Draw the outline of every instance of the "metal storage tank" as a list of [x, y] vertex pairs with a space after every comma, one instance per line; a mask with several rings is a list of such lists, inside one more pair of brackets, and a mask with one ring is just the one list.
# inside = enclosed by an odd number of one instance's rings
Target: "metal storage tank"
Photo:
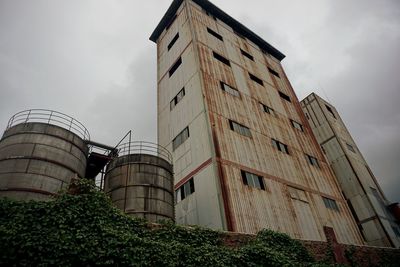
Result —
[[118, 146], [118, 157], [113, 159], [107, 166], [104, 180], [105, 188], [105, 192], [110, 195], [112, 201], [115, 206], [131, 216], [145, 218], [150, 221], [155, 222], [161, 219], [170, 219], [174, 220], [174, 205], [173, 174], [172, 157], [169, 151], [159, 145], [147, 142], [129, 142]]
[[50, 110], [32, 109], [16, 113], [10, 120], [0, 142], [0, 197], [7, 197], [19, 200], [47, 200], [61, 189], [66, 188], [74, 176], [84, 177], [86, 166], [88, 148], [84, 141], [90, 139], [88, 131], [80, 122], [65, 114]]

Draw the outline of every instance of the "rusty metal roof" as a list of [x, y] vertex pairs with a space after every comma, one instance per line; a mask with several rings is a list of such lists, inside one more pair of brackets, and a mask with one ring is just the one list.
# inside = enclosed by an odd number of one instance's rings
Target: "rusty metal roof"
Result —
[[[216, 17], [234, 29], [238, 33], [249, 39], [257, 45], [263, 50], [267, 52], [276, 58], [281, 61], [286, 56], [270, 44], [236, 20], [230, 16], [210, 2], [206, 0], [191, 0]], [[150, 37], [150, 41], [156, 42], [159, 37], [165, 28], [173, 18], [176, 12], [184, 0], [174, 0]]]

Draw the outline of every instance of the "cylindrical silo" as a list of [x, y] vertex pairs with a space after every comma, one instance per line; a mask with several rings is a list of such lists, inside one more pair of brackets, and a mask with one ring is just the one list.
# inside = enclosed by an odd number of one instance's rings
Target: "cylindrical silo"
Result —
[[132, 142], [118, 147], [119, 152], [119, 156], [115, 158], [108, 164], [104, 180], [105, 186], [104, 190], [111, 198], [114, 205], [129, 215], [148, 219], [150, 221], [155, 222], [161, 219], [169, 219], [174, 220], [173, 166], [171, 154], [164, 148], [152, 143], [144, 142]]
[[48, 199], [62, 189], [67, 188], [72, 178], [76, 176], [80, 177], [84, 177], [85, 173], [88, 148], [84, 141], [85, 139], [89, 139], [89, 135], [86, 129], [78, 122], [72, 118], [64, 114], [58, 112], [47, 110], [29, 110], [18, 113], [11, 118], [7, 127], [0, 141], [0, 197], [7, 197], [19, 200], [44, 200]]

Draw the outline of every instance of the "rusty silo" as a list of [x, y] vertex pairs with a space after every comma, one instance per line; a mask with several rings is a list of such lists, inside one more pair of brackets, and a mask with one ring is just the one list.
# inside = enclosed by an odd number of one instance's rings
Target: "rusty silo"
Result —
[[74, 176], [84, 177], [86, 168], [87, 146], [84, 141], [90, 139], [88, 131], [81, 123], [69, 116], [55, 111], [38, 109], [33, 109], [20, 112], [12, 116], [0, 141], [0, 197], [7, 197], [19, 200], [45, 200], [56, 193], [61, 189], [66, 188]]
[[129, 142], [118, 146], [118, 152], [119, 156], [115, 158], [108, 164], [104, 180], [105, 187], [104, 190], [111, 198], [114, 205], [131, 216], [144, 218], [154, 222], [163, 219], [174, 219], [173, 169], [171, 154], [164, 148], [156, 144], [145, 142]]

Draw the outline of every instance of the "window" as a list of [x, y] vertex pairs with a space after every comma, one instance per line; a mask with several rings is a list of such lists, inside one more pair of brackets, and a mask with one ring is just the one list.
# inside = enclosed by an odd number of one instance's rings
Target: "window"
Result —
[[177, 17], [177, 15], [175, 14], [168, 23], [166, 27], [166, 31], [167, 30], [170, 28]]
[[229, 60], [215, 52], [213, 52], [213, 54], [214, 58], [215, 58], [225, 64], [229, 66], [230, 66], [230, 64]]
[[177, 203], [183, 200], [187, 197], [195, 192], [194, 182], [193, 177], [188, 180], [188, 181], [178, 188], [175, 192], [175, 202]]
[[246, 136], [251, 137], [251, 133], [249, 128], [231, 120], [229, 120], [230, 128], [232, 130], [242, 135]]
[[330, 209], [334, 210], [339, 211], [339, 208], [335, 200], [329, 198], [323, 197], [322, 196], [325, 206], [329, 209]]
[[173, 38], [170, 43], [169, 42], [167, 49], [168, 47], [168, 51], [169, 51], [178, 39], [179, 37], [179, 31]]
[[268, 68], [269, 72], [275, 76], [279, 78], [280, 78], [279, 73], [269, 67]]
[[274, 139], [272, 139], [272, 143], [275, 148], [284, 153], [289, 154], [288, 148], [287, 145], [284, 144]]
[[252, 55], [241, 49], [240, 50], [242, 54], [243, 55], [253, 61], [254, 61], [254, 57]]
[[351, 145], [347, 143], [346, 144], [348, 149], [354, 153], [356, 153], [356, 152], [352, 145]]
[[179, 58], [173, 65], [170, 69], [169, 72], [169, 76], [170, 78], [173, 74], [178, 68], [182, 63], [182, 60], [180, 56]]
[[263, 181], [263, 177], [258, 175], [241, 170], [241, 174], [243, 182], [246, 185], [260, 189], [265, 190], [265, 186]]
[[308, 160], [310, 164], [315, 166], [319, 167], [319, 165], [318, 160], [314, 157], [306, 154]]
[[250, 73], [249, 74], [250, 79], [263, 86], [263, 81], [259, 78]]
[[303, 126], [299, 123], [293, 120], [291, 120], [291, 123], [293, 127], [303, 132], [304, 131]]
[[222, 41], [223, 41], [223, 37], [219, 34], [211, 29], [207, 27], [207, 29], [208, 33], [209, 33], [218, 39]]
[[187, 126], [186, 128], [179, 133], [173, 140], [172, 142], [173, 144], [173, 151], [177, 148], [189, 138], [189, 130]]
[[327, 105], [325, 105], [326, 109], [330, 112], [332, 116], [336, 119], [336, 117], [331, 107]]
[[172, 110], [181, 100], [185, 95], [185, 88], [182, 88], [178, 93], [170, 102], [170, 110]]
[[222, 90], [230, 94], [235, 96], [240, 97], [240, 95], [239, 91], [235, 88], [234, 88], [227, 84], [221, 81], [220, 80], [220, 85]]
[[279, 91], [279, 96], [285, 100], [289, 102], [291, 102], [291, 100], [289, 96]]
[[275, 111], [271, 108], [267, 106], [260, 102], [259, 103], [263, 111], [272, 115], [274, 112]]

